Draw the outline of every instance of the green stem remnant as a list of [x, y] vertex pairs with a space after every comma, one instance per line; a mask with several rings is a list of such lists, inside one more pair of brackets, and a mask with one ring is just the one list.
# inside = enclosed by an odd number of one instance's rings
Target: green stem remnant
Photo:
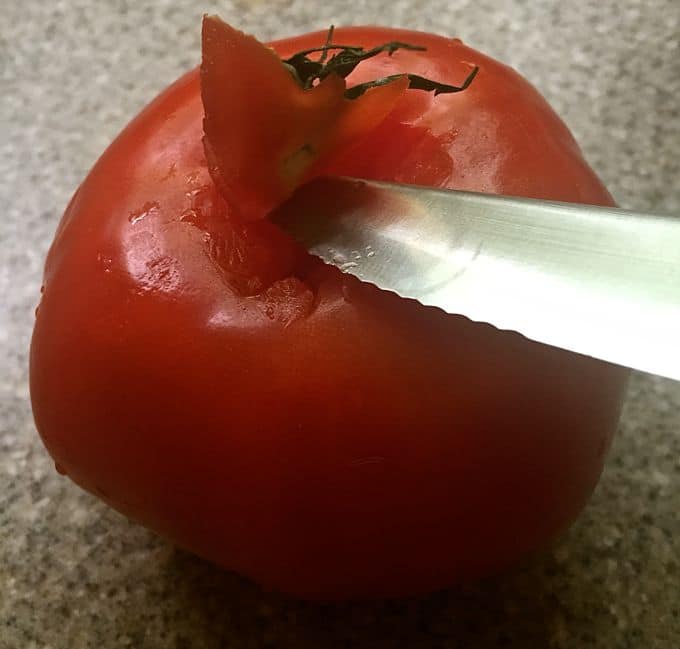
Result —
[[[366, 50], [360, 46], [335, 44], [332, 41], [334, 27], [330, 26], [325, 45], [301, 51], [282, 62], [304, 89], [309, 89], [333, 73], [345, 79], [362, 61], [384, 53], [391, 57], [397, 50], [426, 51], [425, 47], [394, 41]], [[345, 90], [345, 98], [354, 100], [371, 88], [387, 84], [405, 75], [409, 80], [409, 88], [435, 92], [436, 94], [460, 92], [468, 88], [480, 68], [476, 65], [460, 87], [434, 81], [415, 74], [395, 74], [353, 86]], [[309, 54], [321, 52], [319, 60], [310, 59]], [[330, 51], [338, 52], [329, 58]]]

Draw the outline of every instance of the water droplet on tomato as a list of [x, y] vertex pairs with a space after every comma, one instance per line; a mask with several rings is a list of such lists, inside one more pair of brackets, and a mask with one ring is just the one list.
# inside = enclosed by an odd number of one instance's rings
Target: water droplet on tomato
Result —
[[134, 224], [140, 221], [146, 217], [158, 211], [159, 207], [159, 203], [154, 201], [152, 202], [147, 202], [140, 208], [134, 211], [129, 214], [128, 219], [131, 224]]
[[105, 273], [110, 273], [113, 263], [113, 259], [110, 257], [102, 253], [98, 253], [97, 258], [98, 263], [101, 265]]

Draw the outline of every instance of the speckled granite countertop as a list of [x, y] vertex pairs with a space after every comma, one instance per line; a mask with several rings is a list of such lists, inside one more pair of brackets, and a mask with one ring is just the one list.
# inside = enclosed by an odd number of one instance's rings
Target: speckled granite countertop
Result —
[[98, 155], [129, 118], [164, 85], [197, 62], [200, 12], [213, 11], [265, 39], [343, 23], [379, 22], [458, 35], [470, 44], [514, 65], [539, 87], [571, 126], [589, 159], [623, 206], [680, 213], [680, 4], [676, 0], [557, 2], [471, 0], [418, 2], [402, 0], [325, 4], [291, 0], [222, 0], [218, 2], [54, 0], [10, 0], [3, 5], [0, 33], [2, 79], [0, 179], [4, 210], [0, 225], [0, 531], [0, 645], [1, 649], [113, 647], [183, 648], [252, 647], [602, 647], [680, 647], [680, 384], [641, 375], [634, 375], [620, 428], [600, 484], [588, 508], [573, 527], [552, 549], [500, 578], [423, 598], [367, 604], [311, 605], [273, 595], [178, 550], [115, 513], [58, 475], [36, 436], [28, 403], [27, 350], [44, 254], [67, 199]]

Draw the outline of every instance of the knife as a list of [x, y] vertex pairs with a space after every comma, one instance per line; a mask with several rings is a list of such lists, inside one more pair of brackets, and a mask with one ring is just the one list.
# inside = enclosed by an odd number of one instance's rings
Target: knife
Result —
[[300, 188], [271, 218], [312, 253], [350, 274], [406, 298], [506, 330], [516, 331], [529, 339], [680, 381], [680, 218], [601, 207], [421, 187], [355, 179], [319, 178]]

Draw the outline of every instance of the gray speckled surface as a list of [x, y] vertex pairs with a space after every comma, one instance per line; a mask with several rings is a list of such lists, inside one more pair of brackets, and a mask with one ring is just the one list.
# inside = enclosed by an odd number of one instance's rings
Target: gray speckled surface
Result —
[[128, 119], [163, 86], [198, 61], [199, 18], [202, 11], [218, 11], [226, 19], [266, 39], [334, 24], [376, 22], [425, 29], [462, 37], [468, 43], [514, 65], [539, 87], [571, 126], [591, 162], [623, 206], [680, 213], [680, 3], [674, 0], [572, 2], [464, 0], [416, 3], [399, 0], [331, 4], [294, 1], [149, 2], [76, 0], [3, 2], [0, 36], [2, 85], [0, 182], [5, 209], [0, 224], [0, 513], [0, 649], [112, 647], [186, 648], [249, 647], [608, 647], [680, 647], [680, 384], [637, 374], [633, 379], [620, 429], [598, 489], [584, 514], [553, 548], [500, 578], [423, 598], [369, 604], [311, 605], [271, 594], [180, 551], [118, 515], [59, 476], [37, 438], [31, 418], [27, 386], [27, 350], [44, 254], [66, 201], [95, 159]]

